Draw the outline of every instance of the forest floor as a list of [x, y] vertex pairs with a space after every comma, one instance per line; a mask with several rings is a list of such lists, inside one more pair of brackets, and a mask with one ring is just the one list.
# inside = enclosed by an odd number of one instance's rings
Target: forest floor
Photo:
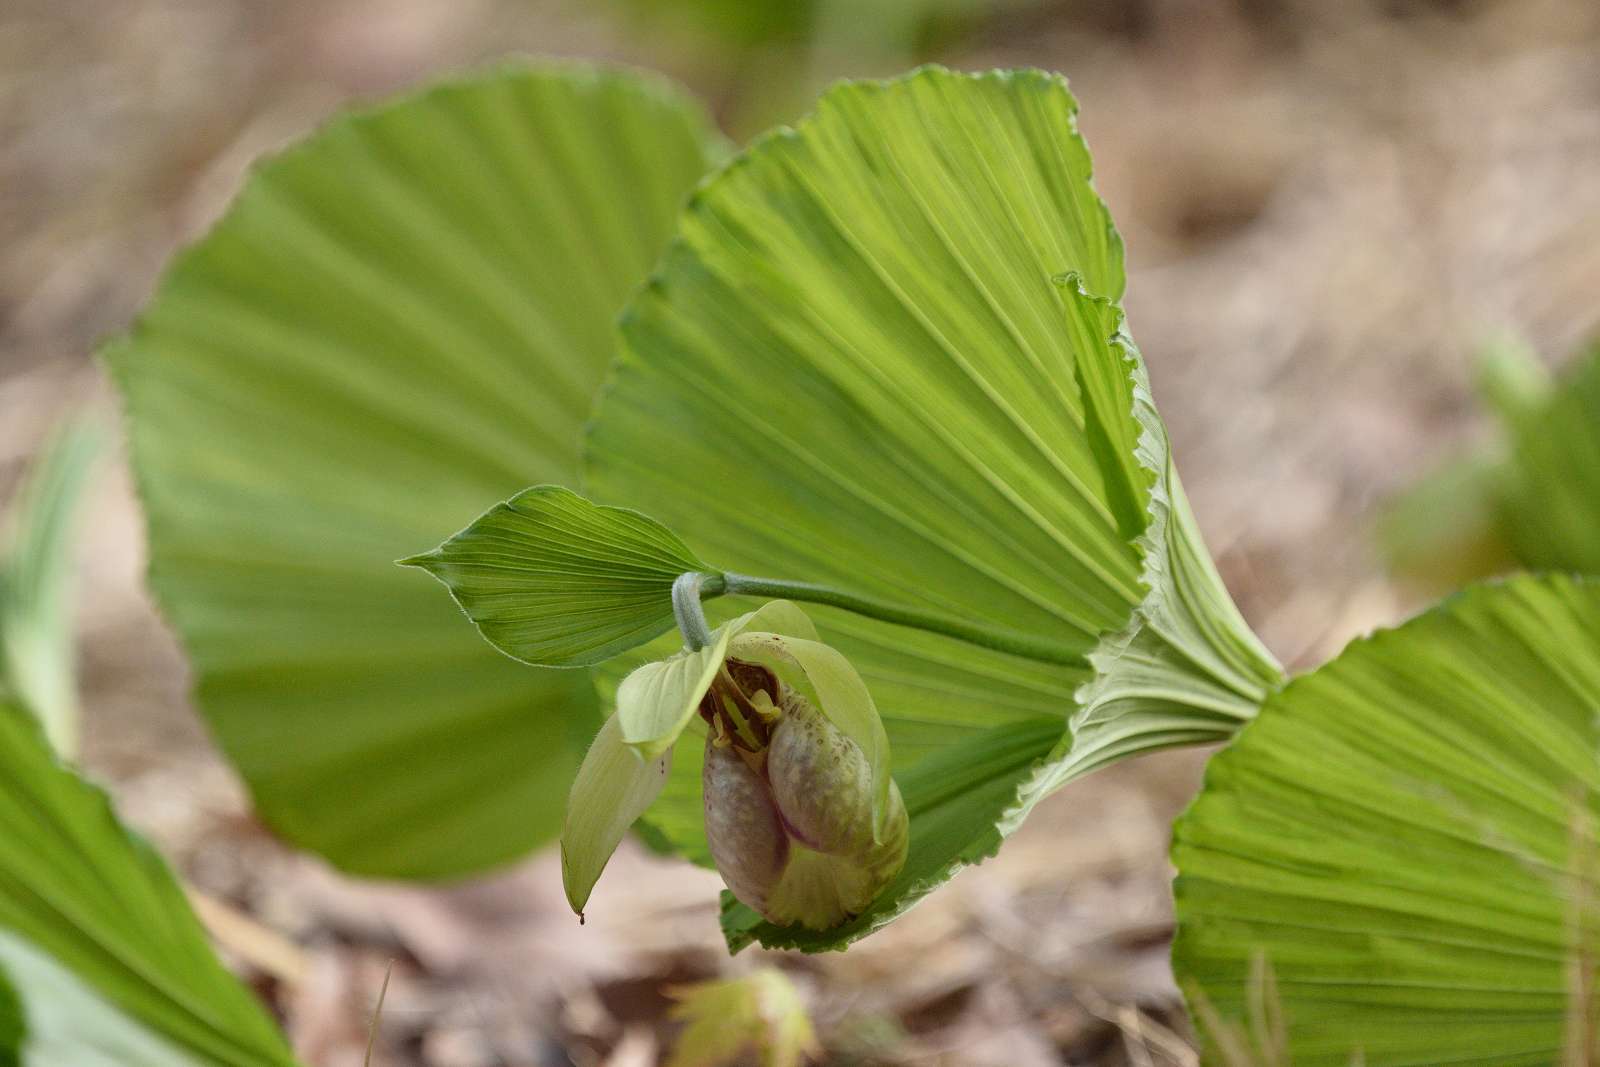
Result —
[[[1098, 177], [1130, 247], [1129, 308], [1200, 524], [1245, 615], [1288, 666], [1314, 667], [1358, 633], [1405, 618], [1421, 601], [1386, 580], [1372, 547], [1371, 526], [1382, 500], [1487, 431], [1472, 389], [1472, 353], [1497, 330], [1516, 330], [1556, 364], [1600, 324], [1600, 7], [1583, 0], [1370, 3], [1065, 0], [1015, 4], [936, 55], [957, 67], [1035, 65], [1067, 72], [1081, 101]], [[565, 907], [551, 854], [469, 885], [432, 889], [355, 882], [278, 843], [253, 820], [245, 793], [190, 709], [182, 654], [141, 588], [142, 529], [120, 459], [97, 481], [83, 544], [80, 620], [88, 767], [194, 887], [228, 957], [269, 998], [308, 1064], [359, 1065], [378, 982], [396, 960], [375, 1063], [388, 1067], [647, 1066], [671, 1040], [664, 986], [773, 962], [797, 978], [833, 1063], [994, 1065], [1195, 1063], [1166, 956], [1171, 928], [1169, 824], [1198, 787], [1205, 752], [1152, 756], [1073, 784], [1043, 805], [996, 859], [964, 873], [901, 921], [841, 955], [726, 957], [716, 926], [713, 875], [626, 850], [631, 876], [606, 879], [581, 930]], [[10, 0], [0, 21], [0, 501], [52, 423], [81, 403], [115, 406], [90, 357], [96, 341], [128, 324], [169, 254], [217, 216], [251, 162], [341, 106], [509, 51], [607, 56], [667, 70], [704, 92], [741, 137], [762, 117], [792, 117], [804, 90], [763, 83], [767, 57], [626, 30], [611, 7], [476, 0], [299, 0], [264, 6], [242, 0]], [[895, 59], [821, 55], [795, 65], [806, 78], [893, 71]]]

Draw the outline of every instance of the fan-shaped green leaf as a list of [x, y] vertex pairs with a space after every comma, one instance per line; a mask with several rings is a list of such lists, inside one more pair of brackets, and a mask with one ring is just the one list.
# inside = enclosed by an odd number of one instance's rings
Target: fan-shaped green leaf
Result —
[[575, 666], [596, 664], [655, 638], [673, 627], [672, 586], [681, 573], [707, 569], [671, 531], [643, 514], [622, 508], [598, 506], [560, 486], [537, 486], [493, 508], [431, 552], [401, 562], [426, 569], [442, 582], [491, 644], [515, 658], [534, 665]]
[[424, 576], [395, 567], [392, 561], [457, 529], [464, 518], [532, 483], [576, 481], [579, 434], [613, 348], [614, 317], [664, 245], [677, 205], [721, 148], [699, 111], [654, 78], [561, 64], [498, 69], [339, 120], [260, 168], [212, 234], [178, 258], [141, 321], [106, 357], [126, 400], [132, 456], [149, 525], [152, 586], [192, 657], [200, 708], [250, 786], [260, 812], [282, 834], [359, 873], [423, 877], [453, 875], [507, 860], [554, 835], [566, 790], [598, 717], [587, 673], [531, 670], [490, 650]]
[[[822, 637], [859, 667], [883, 716], [912, 825], [911, 855], [901, 881], [866, 914], [835, 935], [805, 935], [747, 924], [734, 907], [730, 939], [833, 948], [887, 920], [962, 864], [984, 856], [1040, 795], [1088, 767], [1146, 748], [1228, 736], [1279, 676], [1229, 603], [1182, 500], [1137, 353], [1121, 333], [1122, 247], [1090, 182], [1090, 162], [1064, 81], [1035, 71], [965, 75], [929, 68], [890, 82], [845, 84], [824, 95], [814, 118], [760, 141], [694, 195], [662, 268], [625, 314], [623, 353], [588, 440], [587, 483], [597, 498], [646, 509], [720, 566], [830, 587], [1051, 642], [1064, 662], [1046, 664], [821, 608], [815, 614]], [[688, 853], [702, 855], [687, 777], [699, 768], [683, 758], [650, 817]], [[1004, 741], [1006, 787], [948, 772], [987, 759], [986, 746]]]
[[118, 823], [105, 796], [59, 764], [35, 722], [17, 707], [0, 704], [0, 874], [0, 969], [11, 981], [24, 1028], [20, 1064], [143, 1067], [234, 1065], [241, 1067], [284, 1067], [295, 1062], [269, 1018], [215, 957], [182, 892], [157, 854]]
[[1208, 768], [1204, 790], [1176, 829], [1178, 937], [1173, 960], [1181, 983], [1198, 990], [1225, 1021], [1247, 1016], [1252, 960], [1259, 955], [1273, 972], [1294, 1065], [1479, 1064], [1501, 1066], [1558, 1063], [1571, 1020], [1592, 1034], [1597, 1006], [1590, 1001], [1600, 946], [1600, 849], [1595, 834], [1600, 779], [1600, 582], [1549, 576], [1473, 588], [1399, 628], [1354, 643], [1334, 661], [1288, 685]]
[[671, 748], [648, 761], [623, 741], [620, 719], [614, 714], [602, 725], [581, 763], [566, 805], [561, 844], [563, 880], [569, 904], [580, 916], [596, 881], [629, 828], [652, 803], [666, 782], [671, 759]]

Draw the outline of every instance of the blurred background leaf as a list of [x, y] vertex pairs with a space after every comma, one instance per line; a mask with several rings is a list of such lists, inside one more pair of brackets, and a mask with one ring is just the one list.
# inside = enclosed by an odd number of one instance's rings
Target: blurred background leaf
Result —
[[15, 703], [38, 716], [55, 751], [68, 760], [77, 756], [80, 725], [74, 652], [74, 565], [84, 492], [94, 464], [106, 447], [105, 433], [97, 418], [79, 415], [59, 428], [42, 450], [7, 512], [8, 536], [0, 553], [0, 677]]
[[1511, 426], [1510, 465], [1501, 509], [1509, 541], [1519, 562], [1531, 569], [1565, 570], [1600, 575], [1600, 348], [1593, 348], [1574, 364], [1568, 374]]
[[741, 1061], [742, 1054], [754, 1048], [763, 1067], [796, 1067], [821, 1053], [804, 1001], [791, 979], [782, 972], [769, 966], [735, 978], [672, 987], [667, 993], [675, 1002], [671, 1015], [685, 1024], [666, 1067], [728, 1067]]
[[0, 1067], [21, 1067], [22, 1046], [26, 1035], [26, 1030], [21, 1001], [4, 973], [0, 971]]
[[[295, 1061], [270, 1018], [216, 958], [179, 885], [150, 846], [121, 827], [105, 795], [64, 767], [51, 751], [37, 723], [18, 706], [0, 703], [0, 898], [0, 963], [23, 1019], [20, 1064], [26, 1067], [212, 1067], [293, 1067]], [[5, 998], [0, 998], [0, 1050], [7, 1030], [16, 1031], [16, 1017], [7, 1021]]]
[[1040, 10], [1044, 0], [705, 0], [609, 0], [626, 33], [664, 37], [685, 52], [701, 73], [717, 72], [730, 105], [726, 118], [730, 129], [742, 137], [756, 136], [775, 123], [790, 121], [807, 110], [814, 95], [839, 77], [888, 76], [949, 53], [1007, 14]]
[[1600, 574], [1600, 346], [1583, 353], [1555, 383], [1525, 344], [1502, 341], [1486, 347], [1480, 358], [1480, 392], [1501, 421], [1497, 439], [1471, 455], [1451, 461], [1391, 502], [1378, 527], [1378, 538], [1391, 567], [1400, 575], [1433, 590], [1446, 591], [1473, 579], [1518, 568]]

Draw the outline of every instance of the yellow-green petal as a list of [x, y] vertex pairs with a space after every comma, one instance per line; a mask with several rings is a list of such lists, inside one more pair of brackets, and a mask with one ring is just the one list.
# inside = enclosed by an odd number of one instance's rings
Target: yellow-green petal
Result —
[[658, 758], [646, 760], [622, 741], [619, 717], [614, 715], [604, 723], [585, 756], [569, 795], [561, 839], [563, 885], [570, 905], [580, 915], [601, 872], [628, 829], [653, 802], [667, 780], [670, 767], [670, 748]]
[[617, 712], [624, 742], [634, 747], [644, 759], [655, 758], [672, 745], [686, 728], [729, 651], [731, 641], [748, 629], [780, 629], [814, 639], [817, 633], [804, 613], [788, 601], [772, 601], [719, 627], [703, 650], [684, 650], [669, 658], [642, 665], [623, 679], [617, 691]]
[[711, 643], [697, 651], [685, 650], [665, 660], [648, 663], [636, 669], [623, 680], [617, 691], [617, 715], [622, 741], [635, 749], [643, 759], [653, 758], [670, 748], [690, 721], [723, 662], [731, 635], [731, 627], [724, 626], [715, 632]]

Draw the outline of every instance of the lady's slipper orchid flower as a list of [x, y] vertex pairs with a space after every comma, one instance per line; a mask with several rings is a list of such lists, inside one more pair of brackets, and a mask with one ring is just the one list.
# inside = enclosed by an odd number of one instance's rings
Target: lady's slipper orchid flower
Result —
[[715, 630], [706, 646], [639, 667], [618, 686], [616, 711], [604, 724], [585, 757], [569, 797], [562, 837], [563, 879], [570, 904], [580, 915], [596, 879], [628, 828], [652, 803], [666, 782], [673, 745], [697, 717], [706, 724], [703, 782], [706, 835], [716, 866], [733, 895], [774, 923], [827, 930], [864, 910], [905, 864], [909, 820], [898, 789], [889, 775], [887, 736], [865, 685], [841, 653], [820, 642], [808, 618], [789, 602], [774, 601]]

